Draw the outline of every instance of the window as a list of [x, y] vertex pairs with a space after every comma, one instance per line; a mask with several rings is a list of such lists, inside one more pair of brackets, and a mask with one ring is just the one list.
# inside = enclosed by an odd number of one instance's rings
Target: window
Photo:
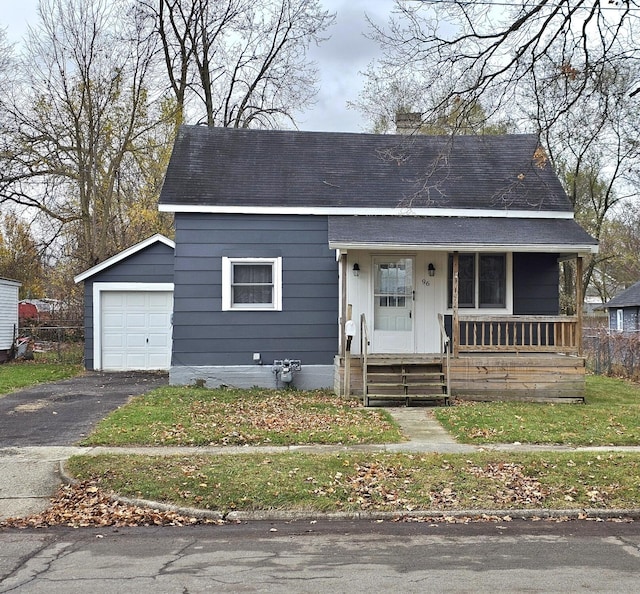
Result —
[[621, 332], [624, 331], [624, 310], [620, 308], [616, 310], [616, 329]]
[[504, 254], [479, 254], [479, 308], [485, 307], [502, 308], [506, 307], [506, 259]]
[[282, 258], [234, 258], [222, 257], [222, 310], [271, 310], [280, 311], [282, 307], [282, 292], [281, 288], [282, 268]]
[[[458, 304], [460, 308], [506, 308], [506, 254], [459, 254], [458, 275]], [[448, 306], [452, 308], [453, 280], [453, 254], [449, 254], [448, 263]]]

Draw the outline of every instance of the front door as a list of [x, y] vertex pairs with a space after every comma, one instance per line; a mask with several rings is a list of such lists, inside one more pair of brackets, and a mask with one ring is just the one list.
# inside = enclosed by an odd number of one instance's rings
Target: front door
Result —
[[386, 256], [373, 258], [374, 283], [373, 292], [373, 329], [372, 352], [379, 353], [415, 353], [414, 324], [414, 279], [415, 257]]

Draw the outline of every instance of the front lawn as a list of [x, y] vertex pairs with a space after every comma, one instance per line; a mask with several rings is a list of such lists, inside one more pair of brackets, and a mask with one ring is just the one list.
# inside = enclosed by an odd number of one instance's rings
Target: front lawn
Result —
[[396, 454], [350, 452], [330, 455], [315, 455], [299, 453], [161, 457], [118, 455], [83, 456], [70, 459], [67, 467], [76, 477], [93, 485], [92, 489], [116, 492], [120, 495], [225, 512], [236, 510], [303, 510], [324, 512], [375, 510], [393, 511], [436, 510], [479, 510], [616, 508], [621, 509], [637, 508], [640, 485], [640, 456], [636, 454], [610, 453], [562, 453], [552, 452], [521, 454], [488, 452], [472, 454]]
[[248, 445], [344, 444], [391, 443], [402, 441], [403, 437], [387, 412], [379, 409], [363, 409], [357, 400], [345, 400], [325, 391], [272, 390], [255, 388], [250, 390], [166, 386], [136, 398], [104, 419], [92, 434], [83, 441], [83, 445], [142, 445], [165, 446]]
[[19, 389], [42, 383], [66, 379], [76, 376], [82, 372], [82, 366], [78, 364], [42, 363], [30, 361], [32, 362], [13, 362], [0, 365], [0, 396]]
[[510, 443], [582, 445], [640, 445], [640, 385], [623, 380], [601, 376], [587, 376], [586, 381], [586, 404], [557, 404], [513, 402], [463, 403], [452, 407], [435, 409], [435, 416], [441, 423], [459, 442], [471, 444]]

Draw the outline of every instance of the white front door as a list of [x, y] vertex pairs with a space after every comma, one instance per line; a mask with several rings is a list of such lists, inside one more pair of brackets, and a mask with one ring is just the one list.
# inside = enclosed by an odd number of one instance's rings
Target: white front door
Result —
[[373, 329], [372, 352], [379, 353], [415, 353], [415, 348], [414, 328], [415, 324], [414, 301], [414, 282], [415, 258], [404, 256], [386, 256], [373, 258]]

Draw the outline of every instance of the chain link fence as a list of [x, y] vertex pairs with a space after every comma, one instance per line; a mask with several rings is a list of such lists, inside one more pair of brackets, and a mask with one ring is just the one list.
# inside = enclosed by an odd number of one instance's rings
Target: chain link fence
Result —
[[591, 329], [586, 329], [583, 336], [583, 353], [586, 358], [587, 369], [596, 374], [623, 377], [635, 381], [640, 381], [640, 332], [623, 332], [611, 331], [607, 328], [600, 328], [595, 330]]
[[22, 352], [22, 357], [26, 359], [35, 359], [40, 361], [77, 364], [82, 363], [83, 357], [84, 327], [81, 321], [71, 319], [59, 320], [49, 319], [42, 323], [23, 323], [19, 329], [18, 352]]

